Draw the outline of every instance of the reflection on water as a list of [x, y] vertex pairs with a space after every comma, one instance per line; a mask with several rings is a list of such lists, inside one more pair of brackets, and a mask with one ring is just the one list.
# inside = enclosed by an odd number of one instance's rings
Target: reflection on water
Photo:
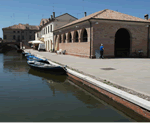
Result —
[[41, 77], [46, 80], [50, 83], [51, 82], [64, 82], [66, 80], [67, 76], [65, 75], [59, 75], [59, 76], [55, 74], [50, 74], [47, 72], [43, 72], [32, 69], [31, 68], [28, 72], [28, 73], [33, 75], [36, 76]]
[[4, 72], [11, 72], [16, 74], [17, 73], [23, 74], [21, 73], [25, 72], [25, 73], [27, 72], [29, 68], [26, 64], [26, 59], [21, 53], [17, 53], [16, 55], [16, 49], [15, 51], [7, 52], [3, 55], [3, 62], [4, 60], [3, 64]]
[[12, 121], [13, 122], [56, 122], [65, 122], [69, 121], [76, 122], [93, 122], [95, 121], [100, 122], [105, 121], [109, 122], [116, 121], [135, 121], [133, 120], [117, 110], [103, 102], [103, 103], [95, 98], [85, 91], [76, 86], [74, 86], [72, 82], [68, 80], [68, 77], [64, 75], [52, 75], [48, 73], [44, 73], [29, 68], [29, 66], [27, 65], [25, 57], [22, 56], [22, 54], [19, 54], [15, 52], [9, 52], [5, 54], [0, 54], [0, 67], [3, 69], [0, 69], [0, 79], [1, 77], [0, 84], [0, 121], [3, 122], [7, 121], [8, 122]]

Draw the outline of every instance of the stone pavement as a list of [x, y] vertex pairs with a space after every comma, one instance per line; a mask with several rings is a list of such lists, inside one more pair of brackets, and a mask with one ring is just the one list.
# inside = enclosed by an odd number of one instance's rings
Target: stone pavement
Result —
[[[130, 58], [124, 58], [104, 59], [94, 59], [84, 58], [68, 55], [57, 55], [56, 53], [44, 52], [38, 52], [37, 50], [27, 49], [26, 50], [26, 51], [30, 51], [32, 53], [38, 54], [52, 61], [54, 61], [58, 63], [66, 65], [70, 67], [78, 70], [83, 72], [101, 79], [104, 80], [110, 81], [110, 82], [135, 91], [146, 95], [149, 96], [150, 96], [150, 59]], [[114, 68], [111, 70], [106, 70], [104, 69]]]

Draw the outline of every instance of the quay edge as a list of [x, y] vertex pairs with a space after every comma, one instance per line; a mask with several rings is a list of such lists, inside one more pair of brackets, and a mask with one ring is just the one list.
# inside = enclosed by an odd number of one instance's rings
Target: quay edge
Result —
[[[150, 121], [150, 102], [134, 95], [128, 93], [114, 87], [112, 87], [108, 85], [94, 79], [90, 77], [77, 72], [72, 70], [68, 68], [67, 69], [67, 74], [72, 81], [73, 79], [83, 84], [84, 85], [88, 86], [88, 87], [93, 89], [99, 92], [99, 93], [104, 95], [116, 102], [122, 105], [136, 113], [144, 118], [146, 118], [146, 121]], [[56, 66], [60, 64], [58, 64], [53, 62], [49, 59], [47, 58], [51, 64], [56, 65]], [[43, 58], [45, 58], [40, 55], [39, 55], [32, 53], [38, 57]]]

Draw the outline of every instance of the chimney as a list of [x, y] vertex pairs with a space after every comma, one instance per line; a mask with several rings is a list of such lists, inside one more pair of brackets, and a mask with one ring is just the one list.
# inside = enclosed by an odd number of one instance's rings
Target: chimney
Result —
[[84, 17], [86, 17], [86, 12], [84, 12]]
[[55, 18], [55, 12], [53, 12], [53, 18]]
[[51, 15], [51, 21], [53, 19], [53, 15]]
[[44, 26], [44, 21], [42, 23]]
[[145, 14], [144, 17], [147, 21], [149, 17], [148, 18], [148, 14]]
[[49, 22], [51, 20], [49, 17]]

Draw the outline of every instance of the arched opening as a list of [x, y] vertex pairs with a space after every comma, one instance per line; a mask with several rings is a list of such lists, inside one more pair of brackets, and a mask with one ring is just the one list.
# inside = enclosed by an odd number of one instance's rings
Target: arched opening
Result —
[[48, 40], [47, 42], [47, 51], [48, 49]]
[[46, 51], [47, 49], [47, 40], [46, 42]]
[[56, 47], [57, 35], [56, 35], [54, 43], [54, 49]]
[[52, 40], [50, 40], [50, 50], [52, 50]]
[[78, 42], [78, 33], [79, 32], [75, 31], [75, 42]]
[[71, 43], [72, 41], [72, 36], [70, 32], [68, 35], [68, 42]]
[[82, 42], [87, 42], [87, 32], [85, 28], [83, 31], [83, 38]]
[[66, 34], [64, 34], [63, 39], [64, 44], [66, 40]]
[[115, 50], [114, 51], [115, 57], [129, 57], [130, 51], [130, 35], [128, 31], [126, 29], [122, 28], [118, 30], [115, 35], [115, 49], [114, 47]]
[[47, 42], [47, 51], [48, 49], [48, 40]]
[[48, 52], [49, 50], [49, 39], [48, 41]]
[[59, 43], [61, 43], [61, 35], [59, 35]]

